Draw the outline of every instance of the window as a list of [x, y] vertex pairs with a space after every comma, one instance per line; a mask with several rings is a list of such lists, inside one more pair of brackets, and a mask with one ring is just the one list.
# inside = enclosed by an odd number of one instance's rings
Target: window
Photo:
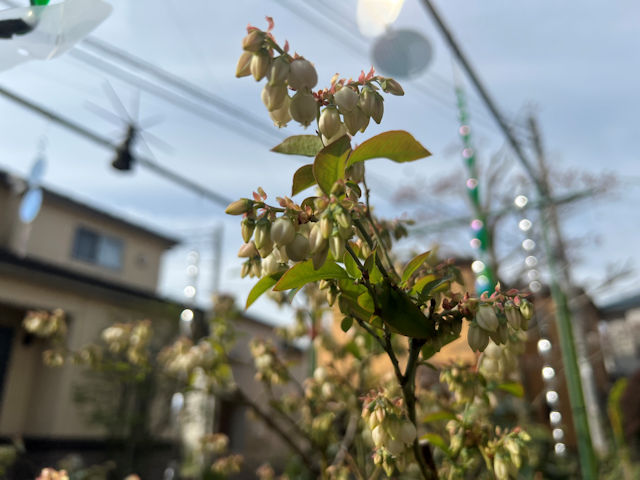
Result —
[[122, 266], [123, 250], [123, 241], [117, 238], [100, 234], [85, 227], [79, 227], [76, 231], [72, 254], [73, 258], [90, 263], [113, 269], [120, 269]]

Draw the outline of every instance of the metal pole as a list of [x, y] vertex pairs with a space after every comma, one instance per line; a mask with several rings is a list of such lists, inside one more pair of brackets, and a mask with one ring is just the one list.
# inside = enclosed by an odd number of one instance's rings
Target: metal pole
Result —
[[[592, 445], [586, 413], [579, 370], [573, 336], [570, 313], [565, 293], [561, 288], [558, 282], [560, 275], [556, 254], [551, 242], [548, 215], [548, 207], [541, 211], [543, 237], [551, 275], [550, 288], [556, 308], [556, 318], [568, 388], [578, 446], [582, 478], [586, 480], [595, 480], [597, 476], [597, 460]], [[431, 15], [440, 31], [477, 90], [534, 184], [538, 194], [544, 200], [549, 200], [549, 194], [545, 184], [541, 182], [519, 143], [504, 120], [497, 107], [482, 84], [448, 28], [430, 0], [421, 0]]]

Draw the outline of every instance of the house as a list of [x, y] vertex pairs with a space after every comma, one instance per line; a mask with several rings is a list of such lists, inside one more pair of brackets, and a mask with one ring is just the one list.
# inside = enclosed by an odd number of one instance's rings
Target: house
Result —
[[[161, 478], [167, 465], [178, 462], [180, 455], [176, 433], [170, 422], [169, 408], [172, 391], [156, 388], [147, 403], [137, 405], [137, 411], [149, 410], [148, 432], [154, 441], [152, 448], [132, 448], [129, 440], [117, 444], [117, 438], [108, 435], [130, 419], [114, 416], [110, 419], [88, 421], [77, 406], [78, 392], [83, 385], [89, 387], [86, 370], [67, 364], [57, 369], [43, 365], [42, 354], [47, 347], [44, 341], [27, 334], [21, 325], [27, 311], [64, 309], [68, 326], [67, 347], [74, 351], [98, 339], [102, 330], [115, 322], [131, 322], [150, 318], [155, 333], [165, 344], [177, 336], [180, 315], [187, 306], [156, 294], [162, 254], [177, 244], [176, 240], [48, 189], [42, 189], [42, 202], [38, 213], [29, 224], [21, 220], [20, 213], [28, 186], [25, 181], [0, 170], [0, 439], [5, 442], [20, 438], [24, 442], [30, 463], [15, 478], [34, 478], [33, 472], [45, 465], [55, 466], [59, 459], [70, 452], [79, 453], [87, 464], [104, 462], [118, 450], [121, 459], [128, 454], [128, 462], [147, 478]], [[244, 409], [231, 403], [219, 402], [216, 408], [217, 426], [230, 435], [232, 449], [238, 453], [248, 453], [250, 465], [259, 464], [272, 449], [282, 449], [281, 444], [264, 432], [246, 437]], [[246, 342], [253, 336], [273, 337], [273, 327], [243, 315], [235, 325], [242, 332], [233, 353], [232, 366], [237, 383], [245, 386], [251, 396], [260, 397], [253, 383], [254, 368]], [[194, 313], [194, 324], [204, 325], [205, 312], [189, 306]], [[105, 392], [107, 397], [118, 396], [122, 389], [112, 383], [113, 390]], [[215, 427], [212, 421], [206, 428]]]

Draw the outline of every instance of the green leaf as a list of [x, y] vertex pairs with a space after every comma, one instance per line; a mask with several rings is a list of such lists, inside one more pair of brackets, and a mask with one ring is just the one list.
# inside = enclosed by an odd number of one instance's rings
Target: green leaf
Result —
[[406, 282], [411, 276], [425, 261], [431, 253], [431, 251], [428, 251], [418, 255], [408, 262], [403, 271], [402, 276], [402, 282]]
[[347, 332], [352, 326], [353, 322], [353, 318], [349, 316], [345, 316], [342, 320], [340, 326], [343, 331], [343, 332]]
[[323, 147], [321, 139], [316, 135], [297, 135], [286, 138], [283, 142], [271, 149], [271, 151], [284, 154], [299, 155], [313, 157], [315, 157]]
[[316, 181], [313, 172], [313, 164], [309, 164], [301, 167], [294, 173], [293, 179], [292, 192], [292, 196], [316, 184]]
[[443, 420], [455, 420], [456, 418], [455, 414], [447, 411], [442, 410], [426, 415], [422, 420], [423, 423], [428, 423]]
[[369, 292], [364, 292], [358, 297], [357, 302], [359, 306], [363, 308], [366, 312], [373, 313], [375, 310], [375, 305], [374, 301]]
[[420, 309], [414, 302], [405, 292], [386, 282], [384, 282], [380, 287], [376, 286], [376, 294], [380, 309], [380, 315], [385, 323], [395, 332], [408, 337], [428, 339], [435, 335], [435, 328], [433, 320], [427, 318]]
[[524, 389], [521, 383], [515, 382], [506, 382], [497, 385], [497, 388], [517, 397], [524, 397]]
[[344, 256], [344, 262], [345, 268], [347, 272], [351, 277], [355, 279], [359, 279], [362, 277], [362, 273], [359, 268], [356, 262], [350, 254], [349, 252], [346, 252]]
[[412, 135], [405, 131], [389, 131], [375, 136], [364, 142], [353, 151], [347, 162], [346, 168], [357, 162], [363, 161], [375, 158], [387, 158], [399, 163], [412, 161], [429, 156], [432, 154], [420, 144]]
[[357, 301], [351, 297], [346, 295], [340, 295], [338, 298], [338, 302], [340, 310], [343, 314], [359, 319], [363, 321], [367, 321], [371, 317], [371, 313], [366, 311], [362, 307], [358, 305]]
[[278, 272], [262, 278], [254, 285], [249, 294], [246, 302], [245, 309], [249, 308], [262, 294], [275, 285], [282, 276], [284, 272]]
[[338, 279], [349, 278], [347, 272], [335, 263], [328, 260], [318, 269], [314, 269], [311, 259], [298, 263], [284, 273], [278, 282], [274, 286], [274, 291], [282, 291], [302, 287], [308, 283], [318, 281], [324, 279]]
[[329, 194], [335, 182], [339, 179], [344, 178], [345, 172], [345, 164], [350, 151], [350, 139], [346, 135], [324, 148], [318, 153], [314, 161], [313, 168], [313, 174], [320, 188], [327, 194]]
[[450, 451], [447, 444], [443, 438], [439, 434], [435, 433], [426, 433], [420, 437], [420, 440], [426, 440], [432, 445], [437, 447], [444, 451], [448, 455], [450, 455]]

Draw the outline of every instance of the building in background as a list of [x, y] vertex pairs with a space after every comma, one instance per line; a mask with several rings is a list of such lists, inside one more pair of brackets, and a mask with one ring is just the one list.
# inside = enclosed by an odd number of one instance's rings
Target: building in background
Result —
[[[0, 171], [0, 439], [7, 441], [21, 439], [25, 444], [30, 464], [25, 466], [22, 475], [26, 478], [43, 465], [54, 465], [64, 456], [72, 452], [80, 454], [86, 464], [104, 462], [118, 448], [136, 459], [144, 478], [160, 478], [168, 464], [179, 459], [179, 450], [169, 417], [170, 398], [173, 392], [154, 387], [153, 394], [138, 406], [138, 410], [149, 410], [147, 429], [155, 440], [153, 449], [128, 451], [126, 445], [114, 445], [114, 439], [108, 437], [109, 425], [83, 415], [77, 401], [82, 386], [93, 388], [83, 369], [67, 364], [59, 368], [46, 367], [42, 360], [45, 342], [26, 333], [21, 327], [26, 311], [64, 309], [68, 324], [67, 347], [74, 351], [98, 339], [102, 330], [113, 323], [150, 319], [159, 347], [177, 337], [180, 313], [187, 307], [181, 303], [161, 297], [156, 293], [161, 260], [164, 253], [177, 244], [176, 240], [49, 190], [42, 188], [42, 203], [37, 215], [29, 224], [20, 220], [20, 208], [29, 185], [23, 180]], [[246, 427], [245, 408], [228, 402], [216, 402], [217, 426], [230, 436], [232, 449], [247, 456], [249, 465], [255, 465], [286, 449], [264, 429]], [[241, 314], [234, 326], [239, 330], [238, 341], [232, 353], [232, 367], [236, 381], [250, 395], [261, 401], [266, 401], [253, 380], [254, 370], [247, 343], [253, 336], [274, 337], [273, 327]], [[195, 313], [194, 321], [204, 324], [205, 312], [189, 306]], [[121, 423], [129, 419], [115, 417], [109, 421]], [[105, 395], [117, 395], [120, 390], [115, 387]]]

